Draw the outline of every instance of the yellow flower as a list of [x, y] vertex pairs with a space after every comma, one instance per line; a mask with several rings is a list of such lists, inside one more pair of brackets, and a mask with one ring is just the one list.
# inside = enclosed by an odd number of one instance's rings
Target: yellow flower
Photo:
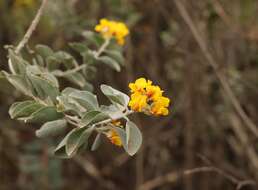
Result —
[[117, 120], [112, 120], [111, 123], [116, 126], [118, 127], [122, 127], [122, 125], [121, 121]]
[[130, 106], [132, 110], [139, 112], [143, 111], [144, 107], [145, 109], [148, 104], [147, 103], [147, 96], [137, 92], [134, 93], [133, 94], [132, 93], [131, 98], [129, 102], [129, 106]]
[[140, 78], [136, 80], [135, 83], [129, 83], [129, 87], [131, 90], [131, 92], [143, 92], [145, 89], [146, 88], [149, 86], [151, 86], [152, 82], [153, 81], [147, 80], [144, 78]]
[[151, 108], [151, 113], [157, 116], [160, 115], [164, 115], [164, 116], [168, 115], [169, 112], [168, 111], [167, 107], [169, 106], [170, 100], [168, 98], [164, 97], [160, 97], [154, 102], [153, 103], [153, 104]]
[[110, 140], [112, 144], [114, 144], [118, 146], [122, 146], [122, 142], [120, 137], [118, 136], [117, 132], [113, 129], [112, 129], [108, 131], [106, 135], [109, 140]]
[[125, 41], [124, 37], [125, 38], [129, 33], [129, 30], [125, 24], [121, 22], [112, 21], [105, 19], [101, 19], [99, 24], [95, 26], [95, 31], [101, 33], [104, 38], [109, 39], [113, 37], [114, 37], [119, 45], [124, 45]]
[[168, 115], [169, 112], [168, 107], [170, 102], [169, 98], [163, 96], [163, 92], [160, 88], [159, 86], [152, 85], [152, 81], [148, 80], [144, 78], [139, 78], [133, 83], [129, 83], [129, 87], [132, 93], [130, 99], [128, 106], [134, 111], [141, 112], [143, 112], [147, 114], [152, 114], [156, 116], [161, 115]]
[[155, 86], [151, 85], [153, 86], [147, 86], [146, 89], [146, 93], [149, 98], [153, 101], [155, 101], [160, 97], [161, 97], [163, 92], [160, 88], [159, 86]]

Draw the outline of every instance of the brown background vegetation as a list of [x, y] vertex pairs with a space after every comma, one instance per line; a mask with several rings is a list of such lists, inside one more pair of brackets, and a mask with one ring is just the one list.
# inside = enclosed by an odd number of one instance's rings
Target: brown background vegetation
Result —
[[[61, 160], [51, 156], [51, 149], [54, 145], [54, 139], [43, 140], [35, 138], [34, 131], [40, 126], [28, 125], [9, 119], [8, 108], [15, 100], [25, 99], [8, 84], [4, 79], [0, 79], [0, 190], [22, 189], [26, 190], [67, 189], [79, 190], [86, 189], [118, 189], [127, 190], [138, 189], [145, 190], [149, 189], [166, 190], [170, 189], [181, 190], [213, 190], [217, 189], [230, 190], [258, 189], [258, 137], [257, 132], [258, 116], [258, 1], [252, 0], [140, 0], [58, 0], [49, 2], [47, 10], [30, 42], [30, 49], [36, 43], [45, 43], [56, 49], [68, 49], [67, 42], [80, 41], [79, 31], [83, 29], [92, 29], [99, 18], [107, 17], [127, 22], [131, 32], [125, 47], [126, 64], [121, 73], [116, 73], [107, 68], [99, 68], [94, 84], [96, 88], [103, 83], [109, 84], [128, 93], [128, 82], [143, 76], [150, 79], [165, 89], [165, 95], [172, 99], [171, 113], [168, 117], [152, 118], [140, 114], [133, 118], [144, 134], [144, 142], [141, 150], [135, 157], [129, 157], [120, 149], [105, 142], [96, 152], [87, 152], [69, 160]], [[1, 69], [7, 69], [6, 51], [2, 47], [7, 44], [17, 44], [29, 25], [40, 3], [36, 1], [35, 5], [16, 7], [13, 1], [0, 1], [0, 59]], [[65, 81], [64, 85], [71, 85]]]

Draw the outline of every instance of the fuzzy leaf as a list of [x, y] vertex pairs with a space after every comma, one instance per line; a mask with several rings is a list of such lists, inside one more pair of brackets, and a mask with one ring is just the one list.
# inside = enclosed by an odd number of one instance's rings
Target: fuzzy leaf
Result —
[[113, 104], [118, 104], [124, 107], [126, 107], [127, 106], [129, 101], [129, 97], [125, 94], [107, 85], [101, 85], [101, 90], [109, 99]]
[[90, 111], [86, 113], [83, 117], [81, 123], [82, 121], [83, 126], [86, 126], [91, 125], [96, 123], [110, 118], [108, 115], [99, 111]]
[[10, 69], [13, 74], [21, 74], [23, 75], [26, 71], [26, 65], [28, 65], [28, 62], [24, 60], [21, 56], [15, 54], [13, 50], [9, 50], [9, 58], [10, 58], [8, 62], [9, 66]]
[[32, 123], [44, 123], [49, 121], [53, 121], [59, 119], [63, 117], [63, 114], [59, 112], [57, 112], [56, 108], [52, 106], [47, 106], [49, 107], [44, 107], [38, 110], [29, 116], [30, 117], [21, 118], [21, 120], [25, 120], [25, 122]]
[[128, 154], [132, 156], [133, 155], [138, 151], [142, 143], [142, 135], [140, 131], [136, 125], [132, 122], [131, 121], [127, 121], [126, 126], [126, 138], [127, 150]]
[[68, 156], [73, 156], [83, 144], [88, 144], [88, 139], [90, 136], [93, 130], [92, 126], [91, 128], [86, 128], [88, 129], [82, 128], [78, 128], [74, 130], [73, 131], [69, 136], [66, 143], [66, 152]]
[[45, 123], [40, 129], [36, 131], [36, 136], [40, 138], [45, 138], [45, 137], [58, 135], [63, 132], [64, 132], [67, 127], [67, 123], [66, 120], [62, 119], [60, 120], [58, 120]]
[[120, 65], [124, 65], [124, 58], [121, 52], [117, 50], [106, 50], [105, 52], [108, 56], [117, 61]]
[[100, 145], [101, 143], [101, 139], [102, 137], [100, 133], [98, 134], [97, 135], [91, 147], [91, 151], [95, 151]]
[[80, 104], [88, 110], [86, 111], [96, 110], [100, 107], [99, 106], [96, 95], [93, 94], [87, 91], [81, 91], [77, 90], [69, 94], [69, 97], [71, 97], [78, 101], [79, 103]]
[[108, 56], [102, 56], [97, 59], [97, 60], [107, 65], [113, 69], [119, 72], [121, 69], [121, 68], [118, 62], [114, 59]]
[[24, 101], [22, 102], [17, 102], [12, 105], [9, 110], [9, 113], [12, 119], [15, 119], [21, 117], [29, 117], [30, 115], [45, 106], [42, 106], [44, 105], [38, 103], [35, 101]]
[[36, 45], [35, 49], [37, 53], [43, 57], [45, 59], [50, 56], [53, 55], [54, 52], [53, 51], [51, 48], [45, 45], [39, 44], [40, 45]]

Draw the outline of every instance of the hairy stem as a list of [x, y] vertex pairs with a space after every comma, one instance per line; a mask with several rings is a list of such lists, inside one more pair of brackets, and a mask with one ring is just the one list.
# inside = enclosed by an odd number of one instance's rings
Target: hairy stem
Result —
[[36, 28], [38, 24], [43, 13], [44, 8], [45, 8], [48, 1], [49, 0], [42, 0], [41, 6], [40, 6], [39, 10], [38, 10], [36, 15], [28, 29], [22, 40], [20, 41], [15, 50], [15, 53], [19, 54], [22, 49], [28, 42], [32, 34]]

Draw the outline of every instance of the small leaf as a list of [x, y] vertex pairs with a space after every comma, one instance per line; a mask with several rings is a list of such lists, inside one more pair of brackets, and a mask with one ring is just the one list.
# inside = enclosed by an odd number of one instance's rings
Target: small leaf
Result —
[[86, 128], [88, 129], [82, 128], [78, 128], [73, 131], [69, 136], [67, 140], [66, 147], [66, 152], [68, 156], [73, 156], [83, 144], [88, 144], [88, 139], [90, 136], [93, 130], [92, 126], [91, 128]]
[[52, 106], [47, 106], [49, 107], [44, 107], [38, 110], [29, 116], [30, 117], [21, 118], [21, 120], [25, 120], [25, 122], [32, 123], [44, 123], [49, 121], [53, 121], [58, 119], [63, 118], [63, 114], [59, 112], [57, 112], [56, 108]]
[[88, 48], [86, 44], [82, 43], [75, 42], [73, 43], [69, 43], [69, 46], [82, 55], [83, 55], [84, 52], [88, 51]]
[[12, 105], [9, 110], [9, 113], [12, 119], [18, 118], [21, 117], [26, 117], [30, 116], [30, 115], [43, 107], [43, 105], [38, 103], [35, 101], [24, 101], [22, 102], [17, 102]]
[[105, 53], [110, 57], [117, 61], [120, 65], [124, 65], [124, 58], [121, 52], [117, 50], [106, 50]]
[[71, 112], [72, 114], [79, 115], [81, 117], [86, 111], [86, 109], [80, 105], [75, 100], [70, 97], [66, 95], [61, 95], [63, 96], [58, 96], [57, 98], [58, 102], [57, 107], [60, 109], [57, 111], [62, 112]]
[[97, 46], [98, 47], [99, 47], [104, 43], [104, 39], [99, 35], [91, 31], [84, 31], [82, 34], [82, 36], [86, 38], [88, 43], [91, 44], [93, 44]]
[[126, 126], [126, 136], [127, 150], [128, 154], [132, 156], [133, 155], [138, 151], [142, 143], [142, 135], [140, 131], [136, 125], [132, 122], [131, 121], [127, 121]]
[[30, 96], [32, 96], [32, 88], [26, 79], [26, 78], [20, 75], [11, 75], [5, 72], [3, 72], [6, 78], [14, 87], [25, 95]]
[[101, 137], [102, 139], [101, 133], [98, 133], [91, 147], [91, 151], [95, 151], [100, 145], [101, 143]]
[[102, 56], [97, 59], [97, 60], [101, 62], [102, 62], [110, 67], [115, 70], [119, 72], [121, 69], [121, 68], [118, 62], [115, 60], [107, 56]]
[[77, 90], [73, 92], [68, 95], [78, 101], [81, 105], [87, 109], [87, 111], [96, 110], [99, 108], [99, 107], [96, 95], [93, 94], [87, 91], [81, 91]]
[[83, 116], [82, 121], [81, 120], [83, 126], [85, 127], [86, 126], [91, 125], [96, 123], [110, 118], [108, 115], [99, 111], [90, 111], [88, 112]]
[[108, 114], [111, 119], [112, 117], [112, 120], [116, 120], [118, 118], [122, 118], [124, 114], [119, 108], [118, 110], [118, 107], [112, 104], [112, 105], [107, 106], [103, 105], [100, 107], [100, 109], [102, 112], [107, 114], [107, 116]]
[[66, 75], [65, 78], [69, 81], [77, 85], [82, 88], [83, 87], [85, 86], [86, 81], [82, 74], [80, 73], [71, 73], [73, 74]]
[[113, 104], [118, 104], [124, 107], [127, 107], [129, 101], [129, 97], [125, 94], [107, 85], [101, 85], [101, 90], [109, 99]]
[[50, 136], [54, 136], [59, 134], [63, 132], [64, 132], [67, 127], [67, 123], [66, 120], [62, 119], [60, 120], [58, 120], [45, 123], [40, 129], [36, 131], [36, 136], [40, 138], [44, 138]]
[[54, 155], [60, 158], [70, 158], [70, 156], [68, 156], [66, 152], [66, 148], [65, 148], [68, 138], [70, 135], [75, 129], [74, 129], [68, 133], [64, 138], [58, 145], [55, 149], [54, 151]]
[[50, 56], [54, 54], [53, 50], [49, 47], [45, 45], [39, 44], [40, 45], [36, 45], [35, 49], [37, 53], [43, 57], [45, 59]]
[[59, 94], [58, 83], [57, 79], [52, 75], [48, 73], [41, 73], [41, 72], [38, 68], [37, 70], [37, 66], [32, 66], [27, 68], [27, 74], [37, 94], [37, 96], [44, 100], [50, 97], [53, 102], [56, 102], [56, 98]]
[[14, 53], [14, 51], [9, 49], [9, 61], [8, 59], [9, 68], [13, 74], [21, 74], [23, 75], [25, 73], [26, 69], [26, 65], [28, 65], [28, 62], [26, 61], [20, 56]]

